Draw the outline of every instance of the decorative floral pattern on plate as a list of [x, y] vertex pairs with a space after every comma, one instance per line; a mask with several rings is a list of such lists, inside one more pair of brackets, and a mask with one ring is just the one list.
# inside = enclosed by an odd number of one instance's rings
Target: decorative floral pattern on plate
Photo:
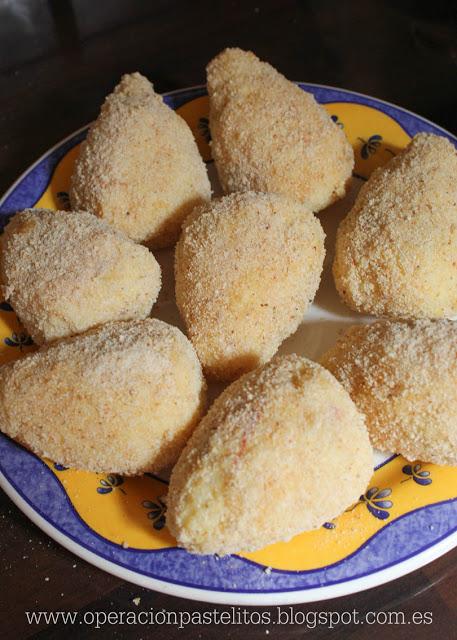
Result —
[[403, 473], [410, 477], [401, 482], [405, 482], [411, 479], [418, 484], [422, 486], [426, 486], [431, 484], [432, 482], [430, 471], [422, 469], [422, 464], [417, 463], [405, 465], [402, 469]]
[[376, 153], [381, 144], [382, 136], [378, 134], [371, 135], [367, 140], [360, 138], [359, 139], [362, 143], [361, 151], [361, 155], [363, 159], [368, 159], [370, 155]]
[[209, 118], [205, 117], [201, 117], [199, 120], [198, 127], [202, 136], [203, 136], [204, 140], [209, 144], [211, 140], [211, 134], [209, 126]]
[[70, 468], [58, 463], [54, 463], [53, 466], [54, 469], [61, 472], [65, 471], [69, 469]]
[[165, 525], [166, 507], [165, 503], [161, 497], [157, 497], [156, 502], [145, 500], [141, 503], [143, 507], [148, 510], [147, 517], [153, 521], [153, 528], [160, 531]]
[[376, 487], [372, 487], [359, 499], [365, 503], [370, 513], [379, 519], [383, 520], [389, 517], [389, 511], [393, 505], [393, 501], [384, 499], [392, 494], [392, 489], [387, 488], [380, 490]]
[[32, 338], [25, 332], [21, 332], [17, 333], [13, 332], [10, 336], [4, 338], [4, 344], [10, 347], [15, 347], [22, 351], [25, 346], [29, 346], [33, 344]]
[[118, 488], [121, 492], [125, 493], [124, 489], [120, 485], [124, 484], [124, 480], [122, 476], [112, 474], [99, 480], [101, 487], [97, 487], [97, 493], [104, 495], [105, 494], [111, 493], [114, 489]]
[[341, 128], [344, 128], [344, 124], [340, 121], [337, 115], [334, 114], [330, 116], [332, 120], [335, 124]]

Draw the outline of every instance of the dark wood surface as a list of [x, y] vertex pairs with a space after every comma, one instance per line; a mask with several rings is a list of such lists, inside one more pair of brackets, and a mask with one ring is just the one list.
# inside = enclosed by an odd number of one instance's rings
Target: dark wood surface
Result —
[[[45, 150], [95, 116], [101, 102], [123, 72], [137, 70], [146, 74], [161, 92], [205, 82], [205, 63], [224, 46], [234, 45], [252, 49], [292, 79], [345, 87], [397, 103], [430, 119], [453, 132], [457, 133], [457, 23], [455, 2], [318, 1], [185, 1], [75, 0], [0, 0], [0, 193]], [[104, 573], [69, 554], [30, 523], [4, 494], [0, 492], [0, 639], [45, 638], [251, 638], [349, 637], [354, 638], [457, 638], [457, 550], [404, 578], [366, 592], [331, 601], [294, 607], [296, 611], [403, 611], [408, 618], [414, 611], [433, 611], [433, 625], [361, 626], [350, 625], [330, 630], [324, 627], [313, 630], [297, 625], [278, 627], [247, 626], [161, 627], [106, 626], [98, 631], [88, 627], [28, 626], [24, 612], [33, 610], [64, 611], [118, 611], [158, 609], [208, 612], [216, 607], [152, 593]], [[141, 597], [138, 608], [132, 600]]]

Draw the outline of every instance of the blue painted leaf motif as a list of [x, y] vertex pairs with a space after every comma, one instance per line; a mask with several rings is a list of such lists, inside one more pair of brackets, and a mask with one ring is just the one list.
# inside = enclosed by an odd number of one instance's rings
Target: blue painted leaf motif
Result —
[[367, 507], [370, 512], [377, 518], [383, 520], [388, 518], [390, 514], [388, 512], [381, 509], [378, 509], [372, 506], [371, 504], [367, 503]]
[[[365, 496], [368, 500], [372, 498], [372, 496], [376, 494], [378, 491], [378, 487], [373, 487], [369, 489], [365, 495]], [[362, 497], [363, 499], [363, 496]]]
[[331, 120], [341, 128], [344, 128], [344, 124], [340, 121], [337, 115], [331, 115]]
[[375, 154], [380, 146], [383, 139], [381, 135], [377, 134], [373, 134], [366, 140], [360, 137], [358, 138], [362, 143], [361, 151], [361, 155], [363, 159], [368, 159], [370, 155]]
[[201, 117], [199, 120], [198, 125], [198, 129], [199, 129], [202, 136], [208, 144], [211, 140], [211, 134], [209, 126], [209, 119], [205, 117]]
[[97, 492], [102, 495], [110, 493], [116, 488], [119, 488], [120, 491], [125, 494], [125, 491], [120, 487], [124, 482], [123, 477], [118, 475], [110, 474], [106, 478], [102, 478], [99, 482], [101, 486], [97, 488]]
[[327, 529], [330, 530], [332, 530], [336, 528], [336, 524], [331, 522], [325, 522], [322, 526]]
[[54, 463], [54, 469], [58, 471], [64, 471], [68, 470], [68, 467], [65, 466], [58, 463]]
[[390, 496], [392, 492], [390, 488], [388, 488], [383, 490], [376, 493], [372, 500], [373, 505], [380, 508], [386, 509], [390, 509], [393, 505], [392, 500], [384, 500], [383, 498]]
[[379, 500], [373, 500], [373, 505], [377, 505], [375, 506], [384, 509], [389, 509], [393, 506], [393, 502], [389, 500], [383, 500], [377, 501]]
[[98, 487], [97, 490], [98, 493], [101, 494], [108, 494], [108, 493], [112, 492], [113, 489], [110, 487]]
[[390, 488], [388, 488], [381, 491], [376, 494], [376, 500], [380, 499], [378, 498], [383, 498], [388, 496], [391, 495], [392, 492]]
[[159, 531], [165, 526], [165, 520], [166, 506], [163, 500], [159, 496], [156, 503], [149, 500], [144, 500], [141, 505], [146, 509], [151, 509], [147, 514], [147, 518], [153, 521], [153, 528]]
[[119, 486], [123, 484], [124, 480], [121, 476], [115, 475], [108, 475], [107, 479], [109, 484], [114, 487]]
[[18, 347], [22, 352], [23, 346], [29, 346], [33, 344], [32, 338], [24, 332], [20, 333], [12, 333], [11, 336], [4, 339], [4, 343], [8, 346], [13, 347]]
[[419, 478], [415, 477], [413, 478], [416, 483], [422, 486], [426, 486], [432, 483], [432, 479], [428, 478]]
[[[402, 468], [402, 472], [410, 477], [407, 479], [413, 479], [415, 483], [421, 486], [426, 486], [432, 484], [432, 479], [430, 476], [430, 471], [426, 470], [422, 470], [422, 466], [420, 463], [416, 463], [413, 465], [406, 465]], [[406, 480], [401, 481], [405, 482]]]
[[378, 487], [372, 487], [359, 499], [365, 503], [369, 512], [377, 518], [383, 520], [387, 519], [390, 515], [388, 511], [393, 506], [393, 502], [390, 500], [383, 499], [391, 495], [392, 491], [389, 487], [379, 491]]

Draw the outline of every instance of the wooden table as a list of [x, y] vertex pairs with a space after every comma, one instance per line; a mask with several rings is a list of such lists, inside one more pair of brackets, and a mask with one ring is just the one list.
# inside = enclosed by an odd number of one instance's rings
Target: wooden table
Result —
[[[457, 35], [456, 12], [452, 2], [431, 2], [425, 8], [414, 2], [260, 1], [195, 2], [110, 0], [19, 0], [0, 3], [0, 191], [4, 191], [15, 178], [46, 149], [96, 116], [100, 103], [124, 71], [139, 70], [152, 79], [160, 92], [205, 82], [204, 66], [212, 56], [228, 44], [252, 49], [293, 79], [339, 86], [369, 94], [401, 105], [457, 132]], [[276, 627], [249, 626], [160, 627], [106, 626], [97, 631], [90, 627], [27, 625], [25, 610], [72, 611], [122, 611], [159, 608], [176, 611], [204, 611], [223, 608], [168, 597], [141, 589], [101, 572], [62, 549], [31, 524], [4, 494], [0, 492], [0, 638], [145, 638], [278, 638], [319, 637], [384, 638], [457, 638], [457, 549], [423, 569], [385, 586], [337, 600], [295, 607], [295, 611], [404, 611], [407, 620], [414, 611], [433, 611], [433, 625], [360, 626], [350, 625], [331, 630], [322, 627], [311, 630], [299, 625]]]

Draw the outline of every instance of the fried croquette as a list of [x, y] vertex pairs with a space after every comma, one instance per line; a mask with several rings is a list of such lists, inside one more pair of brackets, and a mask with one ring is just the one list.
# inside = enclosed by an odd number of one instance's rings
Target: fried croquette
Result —
[[155, 319], [141, 321], [113, 322], [81, 335], [50, 344], [13, 362], [0, 367], [0, 429], [38, 455], [47, 457], [69, 467], [99, 472], [113, 472], [128, 475], [159, 471], [175, 462], [200, 416], [205, 393], [205, 386], [200, 365], [190, 342], [177, 328]]
[[152, 254], [144, 247], [140, 246], [89, 213], [28, 209], [14, 216], [7, 226], [1, 239], [0, 274], [4, 299], [10, 302], [24, 326], [37, 344], [80, 333], [108, 321], [146, 318], [156, 300], [161, 286], [161, 274], [159, 265]]
[[361, 412], [365, 414], [367, 426], [372, 444], [380, 450], [400, 453], [410, 461], [419, 460], [441, 464], [457, 465], [457, 324], [448, 320], [418, 320], [411, 323], [380, 321], [370, 325], [353, 326], [340, 338], [335, 346], [322, 357], [321, 362], [344, 386]]
[[234, 193], [196, 209], [186, 222], [175, 253], [176, 300], [190, 337], [208, 377], [223, 380], [231, 380], [269, 360], [277, 350], [282, 341], [296, 330], [316, 292], [321, 274], [324, 256], [324, 233], [318, 220], [305, 206], [279, 195], [248, 192], [242, 194]]
[[457, 153], [450, 141], [443, 137], [429, 134], [418, 134], [400, 154], [383, 167], [377, 169], [362, 188], [351, 211], [338, 228], [333, 272], [336, 286], [341, 297], [349, 307], [361, 312], [400, 318], [442, 318], [457, 315]]
[[168, 497], [167, 526], [181, 546], [194, 553], [228, 553], [252, 551], [274, 542], [286, 540], [303, 531], [316, 528], [337, 516], [363, 493], [373, 472], [373, 455], [363, 418], [344, 389], [329, 372], [317, 364], [295, 354], [286, 356], [278, 356], [261, 368], [245, 375], [230, 385], [215, 402], [195, 430], [172, 472]]
[[210, 198], [210, 186], [205, 167], [190, 129], [184, 120], [164, 103], [161, 96], [155, 93], [150, 82], [138, 73], [122, 76], [121, 82], [105, 100], [99, 116], [90, 129], [86, 140], [83, 144], [72, 175], [70, 195], [73, 208], [90, 211], [119, 229], [134, 240], [155, 248], [170, 246], [177, 241], [182, 222], [194, 206]]
[[351, 176], [354, 162], [353, 150], [343, 132], [310, 94], [288, 80], [267, 63], [260, 61], [253, 53], [234, 48], [225, 50], [213, 59], [207, 67], [207, 83], [210, 102], [210, 127], [212, 139], [211, 148], [222, 187], [226, 193], [249, 190], [282, 193], [306, 204], [314, 211], [319, 211], [345, 195], [347, 184]]

